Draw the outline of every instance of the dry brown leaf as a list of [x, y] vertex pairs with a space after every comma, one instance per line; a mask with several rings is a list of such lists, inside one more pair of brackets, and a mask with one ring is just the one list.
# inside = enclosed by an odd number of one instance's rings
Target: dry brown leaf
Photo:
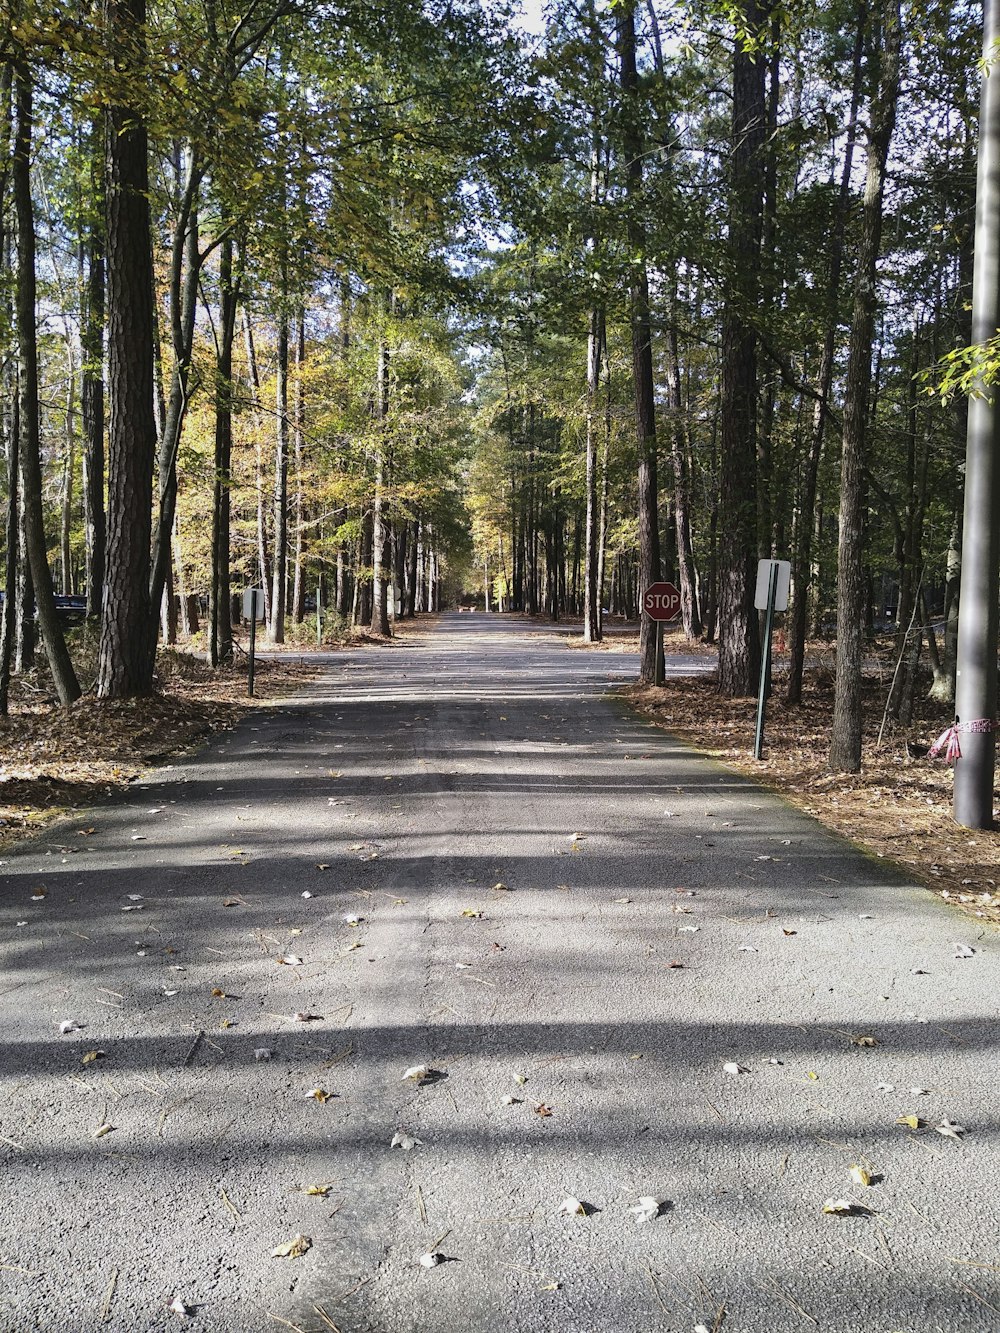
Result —
[[312, 1238], [297, 1233], [291, 1240], [275, 1247], [271, 1252], [271, 1257], [283, 1258], [300, 1258], [312, 1247]]

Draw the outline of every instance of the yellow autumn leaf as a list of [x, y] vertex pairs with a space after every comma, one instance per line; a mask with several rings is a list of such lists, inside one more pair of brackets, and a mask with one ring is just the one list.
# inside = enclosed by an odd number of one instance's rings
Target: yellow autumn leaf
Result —
[[329, 1193], [331, 1187], [328, 1185], [318, 1185], [314, 1184], [305, 1187], [304, 1193], [308, 1196], [321, 1197], [326, 1197]]
[[921, 1127], [922, 1121], [914, 1114], [900, 1116], [895, 1123], [916, 1130]]
[[857, 1184], [864, 1187], [869, 1187], [872, 1182], [872, 1178], [869, 1172], [862, 1166], [858, 1164], [853, 1164], [850, 1168], [850, 1175], [853, 1181]]

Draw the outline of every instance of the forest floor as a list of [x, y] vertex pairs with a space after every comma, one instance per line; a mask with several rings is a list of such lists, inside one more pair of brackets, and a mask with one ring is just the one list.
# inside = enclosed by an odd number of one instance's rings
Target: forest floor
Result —
[[[887, 652], [873, 655], [864, 684], [865, 729], [862, 773], [831, 775], [826, 763], [832, 717], [834, 651], [828, 643], [811, 644], [802, 706], [789, 709], [781, 699], [782, 657], [775, 658], [776, 687], [766, 718], [764, 760], [753, 760], [756, 701], [720, 697], [711, 677], [673, 677], [660, 689], [627, 689], [629, 701], [668, 731], [775, 790], [799, 808], [879, 858], [892, 860], [945, 898], [981, 918], [1000, 922], [1000, 833], [962, 830], [951, 820], [952, 771], [942, 759], [912, 758], [906, 742], [928, 745], [950, 720], [940, 705], [920, 696], [911, 727], [877, 740], [892, 668]], [[187, 752], [215, 732], [228, 730], [251, 709], [284, 697], [315, 674], [315, 645], [305, 641], [274, 650], [263, 645], [257, 659], [255, 699], [247, 698], [245, 655], [238, 653], [235, 667], [213, 671], [191, 653], [165, 650], [158, 660], [159, 693], [146, 700], [104, 704], [88, 693], [69, 710], [56, 707], [42, 671], [12, 681], [10, 717], [0, 723], [0, 847], [37, 830], [56, 817], [130, 785], [150, 766]], [[582, 645], [574, 620], [555, 625], [538, 619], [537, 634], [559, 636], [571, 647], [606, 653], [633, 653], [639, 645], [635, 625], [610, 623], [601, 645]], [[714, 646], [687, 643], [679, 631], [669, 631], [665, 643], [666, 654], [715, 658]], [[404, 644], [426, 628], [428, 617], [396, 626], [397, 640]], [[323, 644], [323, 654], [338, 646]]]

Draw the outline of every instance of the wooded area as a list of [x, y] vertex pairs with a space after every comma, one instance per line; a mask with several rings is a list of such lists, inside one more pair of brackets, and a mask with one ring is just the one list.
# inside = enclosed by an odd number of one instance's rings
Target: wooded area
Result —
[[[111, 700], [152, 690], [157, 644], [200, 628], [211, 664], [232, 660], [234, 599], [253, 584], [265, 588], [268, 640], [282, 644], [317, 606], [329, 633], [349, 623], [386, 636], [393, 620], [474, 595], [487, 609], [583, 616], [585, 639], [600, 640], [604, 613], [635, 616], [642, 587], [662, 575], [679, 585], [687, 636], [718, 642], [720, 692], [733, 697], [755, 691], [761, 646], [752, 590], [759, 557], [790, 558], [794, 570], [786, 701], [800, 701], [807, 637], [836, 633], [839, 649], [831, 766], [853, 772], [861, 763], [860, 681], [867, 640], [877, 626], [895, 628], [901, 662], [890, 710], [906, 721], [924, 645], [939, 700], [954, 698], [966, 426], [982, 8], [959, 0], [906, 11], [896, 0], [830, 0], [820, 5], [551, 2], [539, 34], [501, 4], [387, 0], [378, 5], [287, 0], [104, 0], [104, 4], [9, 1], [0, 43], [0, 362], [6, 582], [0, 667], [0, 712], [12, 674], [31, 667], [37, 627], [62, 702], [81, 693], [60, 599], [79, 597], [99, 641], [96, 694]], [[656, 638], [643, 620], [640, 679], [652, 681]]]

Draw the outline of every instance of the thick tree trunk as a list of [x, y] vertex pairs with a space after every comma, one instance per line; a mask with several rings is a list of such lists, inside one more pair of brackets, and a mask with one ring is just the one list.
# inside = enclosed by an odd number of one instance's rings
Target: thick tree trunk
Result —
[[26, 552], [33, 581], [39, 628], [59, 700], [66, 706], [78, 698], [81, 692], [57, 615], [43, 517], [36, 319], [37, 315], [34, 214], [31, 194], [30, 161], [33, 121], [31, 76], [25, 66], [15, 68], [15, 139], [11, 173], [17, 233], [17, 273], [15, 303], [19, 369], [19, 447], [24, 508]]
[[[643, 588], [660, 579], [660, 557], [658, 531], [657, 446], [656, 440], [649, 290], [646, 262], [646, 233], [643, 218], [643, 183], [642, 160], [644, 141], [638, 93], [634, 0], [625, 0], [618, 17], [618, 41], [624, 109], [622, 144], [626, 168], [627, 228], [632, 274], [629, 297], [638, 454], [639, 583]], [[656, 627], [648, 616], [641, 616], [639, 682], [651, 685], [655, 677]]]
[[[729, 189], [729, 225], [724, 304], [721, 335], [721, 458], [719, 495], [721, 540], [718, 582], [719, 692], [730, 697], [746, 696], [756, 691], [760, 665], [759, 619], [753, 604], [757, 550], [757, 333], [753, 322], [759, 300], [763, 196], [765, 181], [765, 62], [759, 53], [749, 53], [738, 35], [733, 58], [732, 150]], [[752, 0], [742, 6], [747, 31], [758, 34], [768, 14]]]
[[898, 0], [892, 0], [881, 13], [883, 29], [872, 57], [875, 75], [870, 116], [866, 179], [860, 229], [858, 262], [845, 386], [838, 555], [837, 660], [833, 723], [829, 762], [832, 771], [855, 772], [860, 771], [862, 736], [861, 690], [866, 604], [863, 562], [864, 497], [863, 480], [865, 466], [874, 325], [877, 296], [877, 267], [881, 238], [886, 160], [895, 123], [900, 73], [900, 17]]
[[[137, 109], [117, 106], [108, 110], [107, 159], [107, 277], [109, 414], [108, 431], [107, 570], [98, 666], [98, 696], [119, 699], [151, 692], [159, 602], [150, 608], [150, 553], [152, 488], [156, 433], [153, 404], [153, 291], [146, 128]], [[139, 79], [145, 44], [146, 0], [106, 0], [106, 14], [120, 72]]]

